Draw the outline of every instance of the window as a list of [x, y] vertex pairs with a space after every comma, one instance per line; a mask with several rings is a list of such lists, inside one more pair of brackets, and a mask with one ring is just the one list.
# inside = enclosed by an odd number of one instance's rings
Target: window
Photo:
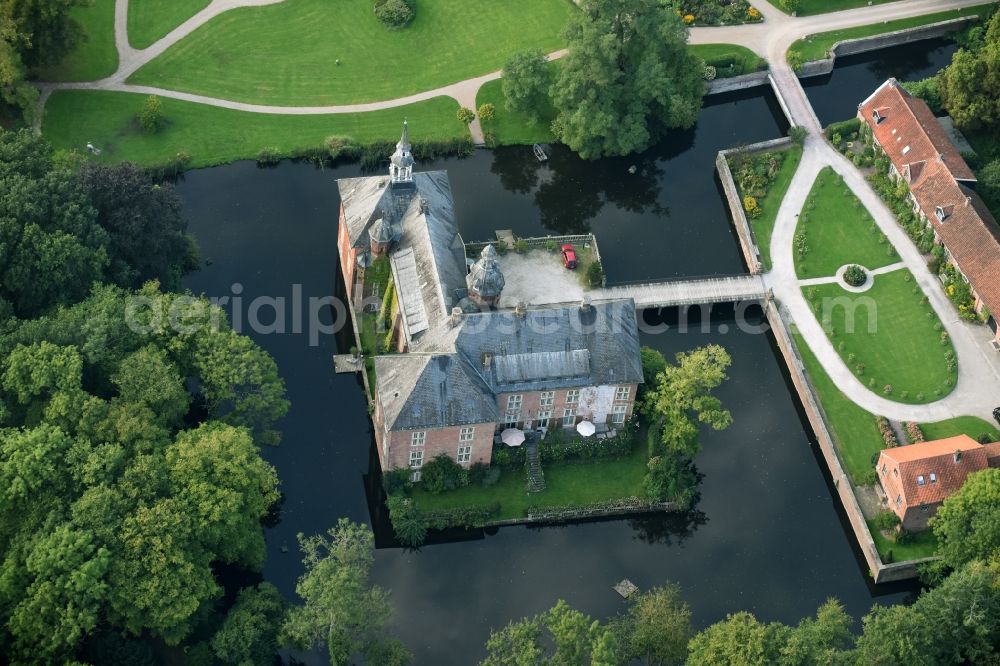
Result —
[[509, 395], [507, 399], [507, 403], [506, 410], [509, 412], [513, 412], [520, 411], [522, 402], [522, 395], [518, 394], [514, 395]]
[[893, 470], [894, 476], [898, 476], [898, 468], [894, 468]]
[[575, 425], [576, 417], [576, 413], [574, 409], [564, 409], [562, 423], [563, 427], [571, 427]]
[[421, 481], [421, 472], [418, 468], [410, 474], [410, 481], [415, 483]]
[[887, 467], [884, 463], [881, 468], [881, 472], [883, 475], [885, 474], [887, 470]]
[[505, 414], [503, 425], [507, 428], [511, 428], [516, 427], [519, 419], [519, 412], [514, 412]]
[[877, 109], [876, 109], [872, 111], [872, 117], [875, 121], [876, 125], [882, 122], [883, 118]]
[[896, 505], [899, 506], [901, 503], [901, 495], [897, 495], [896, 501]]
[[615, 401], [627, 401], [630, 396], [630, 391], [631, 387], [627, 386], [620, 386], [616, 388]]
[[927, 512], [928, 510], [928, 506], [925, 504], [921, 504], [920, 507], [919, 506], [921, 512]]
[[580, 391], [577, 389], [567, 390], [566, 397], [566, 401], [565, 401], [567, 405], [574, 404], [578, 403]]
[[554, 402], [554, 391], [543, 391], [540, 395], [539, 403], [540, 407], [551, 407]]
[[468, 442], [474, 440], [475, 427], [461, 427], [459, 435], [459, 442]]
[[549, 427], [549, 423], [551, 416], [551, 412], [552, 411], [548, 410], [538, 412], [537, 423], [538, 427]]
[[614, 405], [612, 409], [612, 423], [616, 425], [620, 425], [624, 423], [626, 415], [627, 409], [628, 409], [627, 405]]
[[918, 475], [917, 478], [917, 482], [919, 486], [921, 486], [925, 485], [925, 477], [922, 475]]
[[426, 432], [413, 432], [411, 435], [411, 447], [420, 447], [424, 446], [426, 438]]
[[424, 452], [423, 450], [411, 450], [410, 454], [409, 463], [410, 468], [420, 468], [423, 462]]
[[940, 205], [935, 208], [935, 215], [939, 222], [943, 222], [947, 216], [944, 210]]
[[469, 444], [464, 446], [458, 446], [457, 461], [460, 463], [466, 463], [470, 462], [471, 458], [471, 452], [472, 448]]
[[937, 482], [937, 478], [936, 473], [930, 473], [930, 479], [931, 483], [935, 483]]

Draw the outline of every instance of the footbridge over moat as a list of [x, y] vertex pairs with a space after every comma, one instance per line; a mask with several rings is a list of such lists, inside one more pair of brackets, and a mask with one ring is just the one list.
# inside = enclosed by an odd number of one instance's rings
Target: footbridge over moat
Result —
[[740, 275], [738, 276], [719, 276], [685, 279], [652, 281], [614, 285], [594, 290], [588, 294], [593, 301], [632, 298], [639, 309], [691, 305], [698, 305], [744, 301], [765, 301], [768, 297], [769, 291], [762, 275]]

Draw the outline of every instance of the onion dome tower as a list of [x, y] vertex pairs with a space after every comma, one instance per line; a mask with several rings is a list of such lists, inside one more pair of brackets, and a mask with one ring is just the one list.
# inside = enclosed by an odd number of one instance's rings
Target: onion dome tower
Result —
[[480, 306], [495, 307], [499, 300], [505, 284], [505, 280], [496, 257], [497, 252], [491, 243], [484, 248], [479, 259], [473, 265], [467, 278], [469, 297]]

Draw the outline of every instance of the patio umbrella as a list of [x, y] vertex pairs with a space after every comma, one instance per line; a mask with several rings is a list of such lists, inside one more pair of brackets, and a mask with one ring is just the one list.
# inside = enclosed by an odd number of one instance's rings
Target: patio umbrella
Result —
[[525, 435], [521, 430], [514, 428], [508, 428], [501, 432], [501, 441], [505, 444], [513, 447], [520, 446], [525, 440]]
[[585, 437], [588, 437], [594, 435], [596, 431], [596, 426], [592, 422], [588, 421], [581, 421], [576, 427], [578, 433]]

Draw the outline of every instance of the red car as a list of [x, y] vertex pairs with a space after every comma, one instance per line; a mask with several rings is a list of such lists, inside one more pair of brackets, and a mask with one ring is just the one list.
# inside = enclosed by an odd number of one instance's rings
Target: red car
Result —
[[562, 246], [561, 251], [562, 258], [564, 265], [567, 269], [574, 270], [577, 266], [577, 260], [573, 246], [570, 244], [566, 244]]

